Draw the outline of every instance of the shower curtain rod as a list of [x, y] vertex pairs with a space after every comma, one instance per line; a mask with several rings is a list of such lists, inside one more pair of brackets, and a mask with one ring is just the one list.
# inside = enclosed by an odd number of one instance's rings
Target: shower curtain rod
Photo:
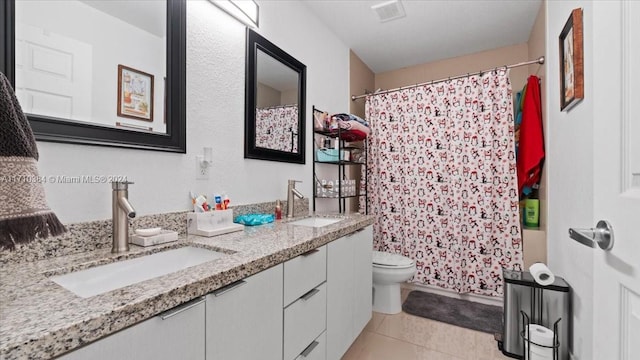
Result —
[[498, 67], [473, 73], [469, 73], [465, 74], [426, 82], [413, 85], [405, 86], [387, 90], [371, 93], [355, 96], [357, 95], [351, 95], [351, 100], [354, 101], [361, 98], [364, 98], [370, 95], [374, 95], [383, 94], [395, 91], [417, 87], [425, 85], [437, 83], [481, 74], [494, 70], [505, 68], [505, 69], [509, 69], [522, 66], [533, 64], [544, 64], [545, 60], [544, 56], [537, 58], [539, 59]]

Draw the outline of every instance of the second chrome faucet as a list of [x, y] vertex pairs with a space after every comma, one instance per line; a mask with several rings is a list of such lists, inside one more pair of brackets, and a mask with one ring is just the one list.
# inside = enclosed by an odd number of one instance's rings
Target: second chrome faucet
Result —
[[295, 187], [295, 182], [303, 182], [296, 180], [288, 180], [287, 199], [287, 218], [294, 218], [294, 202], [296, 196], [301, 199], [305, 199], [304, 198], [303, 194], [298, 191]]

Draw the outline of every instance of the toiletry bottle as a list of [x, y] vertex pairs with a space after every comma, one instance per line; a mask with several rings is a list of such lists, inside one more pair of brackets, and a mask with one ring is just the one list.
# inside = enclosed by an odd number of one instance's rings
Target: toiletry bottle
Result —
[[216, 194], [214, 196], [215, 206], [215, 210], [222, 210], [222, 198], [220, 195]]
[[282, 213], [281, 204], [280, 200], [277, 200], [276, 203], [275, 210], [275, 214], [276, 220], [278, 220], [282, 219]]
[[228, 196], [225, 193], [223, 196], [222, 206], [223, 210], [227, 210], [229, 205], [230, 200]]

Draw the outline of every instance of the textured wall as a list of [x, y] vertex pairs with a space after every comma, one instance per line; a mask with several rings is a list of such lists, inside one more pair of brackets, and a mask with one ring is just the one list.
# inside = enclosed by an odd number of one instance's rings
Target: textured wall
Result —
[[[305, 165], [243, 159], [244, 120], [245, 48], [245, 27], [208, 2], [209, 1], [187, 1], [187, 154], [170, 154], [159, 152], [39, 142], [41, 175], [93, 175], [112, 174], [127, 175], [135, 184], [130, 187], [130, 200], [140, 215], [189, 209], [188, 190], [206, 193], [226, 191], [234, 204], [254, 203], [286, 197], [286, 179], [297, 179], [305, 181], [298, 186], [305, 195], [312, 196], [312, 151], [308, 151]], [[260, 1], [260, 33], [307, 66], [307, 116], [311, 113], [312, 103], [337, 112], [349, 109], [348, 84], [349, 49], [300, 2]], [[65, 223], [111, 218], [111, 190], [109, 184], [56, 184], [47, 183], [45, 187], [50, 205]], [[213, 167], [209, 180], [196, 180], [196, 155], [202, 155], [204, 146], [212, 146], [214, 155]], [[311, 134], [307, 133], [307, 148], [311, 149]]]

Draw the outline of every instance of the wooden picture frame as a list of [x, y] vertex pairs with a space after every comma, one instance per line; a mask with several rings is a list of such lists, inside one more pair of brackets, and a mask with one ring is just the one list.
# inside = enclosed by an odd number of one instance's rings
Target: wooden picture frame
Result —
[[117, 116], [145, 121], [153, 122], [154, 79], [154, 75], [150, 74], [119, 64], [118, 67], [118, 89], [117, 112]]
[[560, 103], [561, 111], [567, 111], [581, 101], [584, 97], [584, 65], [583, 42], [583, 12], [581, 7], [573, 10], [562, 31], [559, 37], [560, 78]]

